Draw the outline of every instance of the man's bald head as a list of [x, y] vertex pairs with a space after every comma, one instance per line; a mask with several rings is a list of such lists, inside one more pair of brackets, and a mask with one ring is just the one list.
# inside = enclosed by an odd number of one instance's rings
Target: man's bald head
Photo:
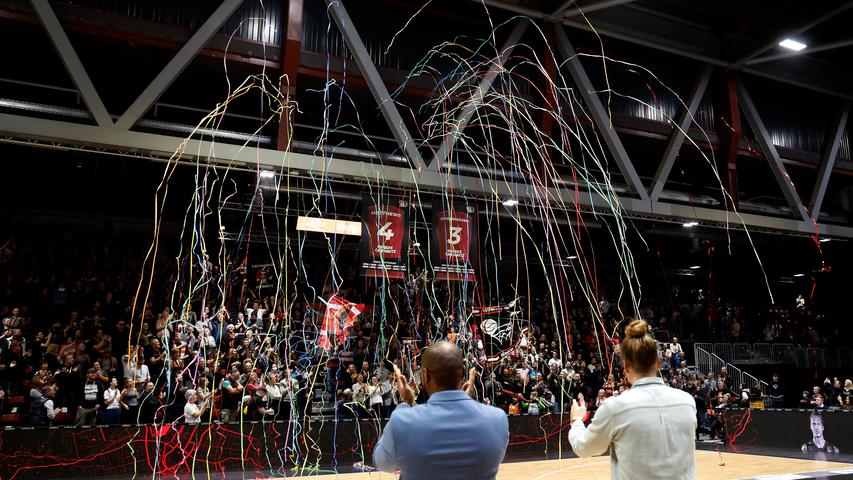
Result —
[[432, 385], [434, 391], [460, 389], [465, 375], [465, 370], [462, 351], [454, 344], [447, 341], [440, 341], [429, 346], [422, 354], [422, 365], [428, 372]]

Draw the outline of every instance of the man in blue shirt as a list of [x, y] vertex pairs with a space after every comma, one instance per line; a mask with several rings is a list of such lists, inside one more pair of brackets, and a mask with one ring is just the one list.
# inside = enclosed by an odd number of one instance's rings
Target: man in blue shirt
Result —
[[430, 396], [427, 403], [414, 407], [415, 393], [395, 364], [394, 373], [402, 402], [394, 411], [374, 452], [374, 463], [381, 471], [392, 472], [399, 470], [401, 480], [465, 479], [469, 480], [494, 479], [505, 453], [509, 438], [507, 415], [502, 410], [475, 402], [473, 382], [477, 372], [472, 368], [468, 382], [463, 384], [465, 371], [462, 352], [456, 345], [446, 341], [440, 341], [423, 350], [421, 375], [422, 385]]

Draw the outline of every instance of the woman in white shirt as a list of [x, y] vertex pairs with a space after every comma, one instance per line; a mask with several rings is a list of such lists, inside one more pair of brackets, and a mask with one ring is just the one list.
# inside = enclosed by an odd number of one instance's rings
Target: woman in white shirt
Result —
[[634, 320], [626, 329], [621, 349], [626, 377], [632, 388], [621, 395], [605, 400], [597, 410], [588, 429], [583, 422], [586, 412], [586, 405], [582, 399], [573, 403], [571, 414], [572, 426], [568, 436], [572, 447], [579, 458], [602, 454], [611, 448], [611, 479], [695, 479], [695, 449], [696, 409], [693, 397], [685, 392], [668, 387], [657, 375], [660, 364], [655, 340], [648, 335], [646, 321]]
[[185, 395], [187, 402], [184, 408], [184, 415], [185, 423], [190, 424], [199, 424], [201, 420], [201, 417], [208, 408], [208, 402], [204, 400], [201, 404], [197, 404], [198, 400], [198, 396], [196, 390], [190, 389], [186, 391]]
[[383, 391], [378, 377], [375, 376], [371, 378], [371, 384], [368, 389], [369, 397], [369, 407], [372, 413], [378, 418], [382, 418], [383, 412]]
[[358, 417], [365, 413], [366, 405], [369, 394], [369, 387], [364, 381], [364, 377], [361, 375], [357, 375], [356, 381], [352, 388], [353, 399], [356, 404], [352, 406], [357, 410], [355, 412]]

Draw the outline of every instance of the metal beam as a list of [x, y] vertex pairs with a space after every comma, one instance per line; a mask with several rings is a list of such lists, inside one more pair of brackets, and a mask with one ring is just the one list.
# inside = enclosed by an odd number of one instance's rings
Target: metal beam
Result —
[[717, 173], [725, 190], [722, 194], [720, 200], [724, 202], [731, 200], [736, 209], [740, 207], [740, 200], [737, 170], [737, 165], [742, 137], [742, 118], [739, 105], [736, 79], [737, 73], [728, 69], [721, 69], [714, 73], [717, 78], [714, 86], [715, 90], [712, 96], [712, 105], [714, 113], [714, 123], [718, 138], [718, 146], [714, 160]]
[[564, 30], [561, 26], [557, 25], [555, 31], [558, 49], [566, 61], [567, 67], [577, 87], [580, 94], [588, 108], [591, 116], [598, 129], [601, 133], [607, 145], [629, 188], [637, 194], [642, 200], [648, 200], [648, 195], [622, 143], [612, 125], [607, 112], [601, 102], [594, 88]]
[[846, 47], [853, 45], [853, 38], [847, 39], [820, 45], [805, 48], [799, 51], [789, 51], [773, 55], [768, 55], [745, 61], [743, 64], [749, 66], [787, 58], [801, 56]]
[[[832, 18], [853, 6], [853, 1], [849, 1], [836, 8], [793, 30], [786, 32], [788, 34], [795, 35], [799, 35]], [[734, 65], [738, 66], [743, 65], [750, 60], [777, 46], [780, 39], [774, 39], [751, 53], [737, 60]]]
[[72, 79], [77, 87], [92, 116], [99, 126], [113, 126], [112, 120], [80, 60], [75, 51], [48, 0], [31, 0], [32, 5], [41, 19], [42, 23]]
[[327, 7], [351, 53], [379, 107], [389, 127], [403, 152], [418, 170], [424, 169], [425, 165], [423, 159], [396, 106], [388, 91], [345, 8], [340, 0], [326, 0]]
[[[585, 22], [569, 19], [563, 19], [560, 23], [565, 26], [591, 32], [601, 36], [622, 40], [633, 44], [647, 47], [679, 56], [692, 59], [719, 66], [736, 69], [757, 76], [806, 89], [849, 100], [853, 100], [853, 93], [819, 86], [799, 80], [759, 69], [747, 67], [702, 53], [700, 49], [691, 49], [666, 43], [662, 38], [629, 33], [619, 28], [608, 28], [604, 26], [591, 26]], [[550, 15], [538, 10], [510, 3], [500, 0], [471, 0], [477, 3], [525, 15], [531, 18], [560, 21], [558, 19], [552, 19]]]
[[464, 106], [457, 116], [456, 121], [452, 123], [440, 146], [428, 168], [432, 170], [438, 170], [452, 150], [457, 140], [475, 112], [480, 106], [498, 75], [502, 72], [504, 63], [520, 40], [528, 25], [528, 21], [522, 18], [513, 29], [494, 62], [492, 63], [488, 72], [481, 80], [476, 91]]
[[[578, 196], [575, 188], [552, 188], [542, 189], [538, 186], [497, 178], [487, 180], [478, 176], [465, 176], [426, 171], [416, 171], [411, 168], [335, 158], [327, 158], [306, 154], [181, 138], [162, 135], [0, 113], [0, 135], [19, 140], [44, 140], [53, 145], [69, 147], [86, 146], [113, 152], [133, 152], [137, 155], [148, 155], [169, 158], [174, 156], [196, 161], [200, 158], [222, 165], [269, 169], [286, 173], [297, 171], [316, 176], [326, 176], [352, 182], [381, 182], [407, 188], [417, 188], [424, 191], [439, 192], [455, 189], [486, 198], [516, 198], [523, 202], [547, 202], [553, 205], [559, 200], [572, 209], [575, 204], [584, 209], [595, 208], [599, 214], [609, 212], [615, 199], [605, 199], [595, 194]], [[705, 222], [710, 226], [758, 228], [809, 235], [814, 235], [815, 226], [813, 222], [720, 210], [681, 204], [674, 204], [620, 197], [616, 201], [626, 213], [637, 216], [647, 216], [674, 221], [693, 220]], [[853, 238], [853, 228], [835, 225], [820, 224], [816, 227], [826, 236]]]
[[682, 113], [675, 127], [662, 160], [655, 175], [651, 189], [650, 197], [654, 202], [659, 199], [679, 151], [685, 139], [686, 133], [694, 122], [694, 116], [708, 86], [714, 67], [707, 64], [703, 69], [690, 95], [686, 108]]
[[116, 123], [116, 127], [122, 129], [130, 129], [147, 111], [157, 100], [211, 38], [231, 16], [244, 0], [224, 0], [223, 2], [152, 81], [119, 119]]
[[553, 11], [550, 16], [553, 17], [559, 17], [561, 13], [562, 13], [569, 9], [573, 5], [578, 1], [576, 0], [567, 0]]
[[843, 107], [835, 128], [828, 140], [819, 169], [816, 181], [809, 204], [809, 208], [812, 220], [817, 221], [820, 215], [822, 204], [837, 155], [846, 128], [850, 107], [850, 103], [846, 102]]
[[810, 217], [782, 161], [758, 112], [741, 79], [737, 78], [737, 90], [741, 108], [754, 133], [759, 144], [768, 162], [772, 173], [789, 205], [794, 212], [804, 220], [810, 220]]
[[[282, 15], [282, 24], [286, 26], [286, 31], [282, 37], [282, 47], [281, 64], [282, 74], [280, 82], [280, 93], [290, 99], [296, 99], [296, 86], [301, 54], [301, 42], [303, 27], [303, 0], [289, 0], [287, 13]], [[282, 151], [287, 150], [291, 142], [292, 124], [297, 109], [288, 104], [280, 114], [277, 139], [277, 148]]]
[[634, 0], [603, 0], [599, 2], [587, 5], [577, 5], [574, 10], [563, 15], [563, 18], [569, 18], [588, 14], [593, 12], [610, 8], [633, 2]]

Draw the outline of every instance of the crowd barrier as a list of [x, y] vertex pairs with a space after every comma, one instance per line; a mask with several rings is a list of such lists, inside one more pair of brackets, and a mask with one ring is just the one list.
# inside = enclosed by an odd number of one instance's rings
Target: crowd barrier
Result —
[[[134, 426], [6, 428], [0, 431], [0, 479], [115, 478], [149, 478], [155, 470], [160, 478], [190, 478], [193, 471], [196, 478], [225, 478], [229, 472], [246, 472], [240, 478], [290, 477], [297, 473], [305, 475], [318, 471], [329, 473], [352, 471], [355, 464], [365, 459], [371, 464], [372, 450], [379, 438], [384, 421], [345, 419], [303, 422], [249, 422], [241, 424], [159, 425]], [[526, 416], [509, 416], [510, 441], [507, 457], [525, 458], [561, 455], [573, 456], [566, 438], [570, 424], [568, 415]]]

